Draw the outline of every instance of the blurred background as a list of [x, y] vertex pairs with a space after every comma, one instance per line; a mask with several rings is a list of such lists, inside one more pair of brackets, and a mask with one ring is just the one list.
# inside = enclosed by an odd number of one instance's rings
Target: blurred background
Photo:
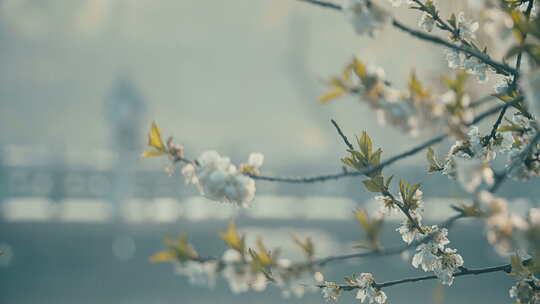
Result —
[[[216, 233], [225, 230], [228, 220], [235, 219], [241, 231], [248, 233], [249, 243], [260, 235], [272, 246], [280, 246], [288, 257], [302, 258], [290, 239], [290, 232], [314, 238], [318, 256], [354, 252], [350, 244], [363, 238], [351, 211], [362, 206], [374, 211], [378, 208], [357, 177], [316, 184], [294, 185], [257, 181], [257, 196], [251, 209], [246, 210], [202, 199], [194, 187], [184, 185], [180, 173], [170, 176], [165, 172], [166, 160], [140, 160], [151, 120], [157, 120], [164, 136], [173, 135], [192, 158], [212, 148], [239, 164], [253, 151], [266, 154], [262, 174], [286, 176], [315, 175], [340, 171], [345, 148], [328, 120], [334, 117], [349, 136], [366, 129], [387, 157], [418, 144], [422, 138], [443, 130], [430, 130], [413, 139], [394, 129], [378, 125], [371, 110], [350, 97], [323, 106], [316, 99], [325, 89], [323, 79], [338, 73], [353, 55], [385, 69], [388, 80], [395, 86], [404, 88], [411, 69], [435, 88], [441, 87], [440, 74], [449, 73], [441, 49], [414, 39], [389, 27], [375, 39], [356, 36], [342, 14], [290, 0], [195, 1], [191, 0], [0, 0], [0, 216], [0, 303], [106, 303], [155, 304], [182, 303], [323, 303], [318, 293], [299, 299], [282, 299], [275, 287], [264, 292], [233, 295], [222, 280], [213, 290], [192, 286], [169, 265], [149, 265], [147, 257], [163, 248], [162, 238], [188, 232], [195, 247], [204, 255], [221, 255], [225, 246]], [[391, 301], [398, 303], [508, 303], [512, 280], [501, 274], [456, 279], [453, 288], [441, 288], [435, 281], [395, 286], [386, 291]], [[453, 214], [449, 206], [467, 198], [455, 183], [442, 176], [426, 174], [423, 152], [385, 169], [411, 182], [422, 182], [425, 190], [427, 222], [438, 223]], [[421, 274], [400, 256], [357, 260], [333, 264], [323, 271], [328, 279], [338, 281], [354, 272], [373, 272], [377, 280], [386, 281]], [[468, 267], [481, 267], [506, 262], [487, 245], [482, 225], [462, 220], [450, 233], [452, 247], [460, 249]], [[508, 182], [501, 191], [518, 211], [538, 202], [538, 186]], [[383, 245], [392, 246], [402, 242], [395, 231], [400, 220], [388, 221]], [[417, 13], [404, 9], [392, 9], [405, 23], [416, 25]], [[474, 98], [491, 89], [492, 82], [471, 91]], [[457, 9], [462, 1], [455, 1], [446, 8]], [[437, 149], [443, 154], [451, 143], [446, 143]], [[353, 302], [351, 293], [342, 302]]]

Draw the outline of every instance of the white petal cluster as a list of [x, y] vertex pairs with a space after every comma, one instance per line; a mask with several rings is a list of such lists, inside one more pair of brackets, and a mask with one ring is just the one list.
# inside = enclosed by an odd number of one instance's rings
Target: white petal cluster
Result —
[[255, 291], [262, 291], [266, 289], [267, 284], [267, 280], [263, 273], [259, 272], [254, 272], [249, 264], [242, 262], [240, 253], [232, 249], [228, 249], [224, 254], [223, 259], [222, 259], [225, 264], [222, 274], [224, 278], [228, 281], [231, 291], [236, 294], [240, 293], [247, 292], [250, 288]]
[[440, 280], [442, 284], [449, 285], [453, 284], [453, 274], [464, 264], [463, 259], [457, 252], [457, 250], [445, 247], [449, 242], [447, 236], [448, 232], [446, 228], [441, 229], [435, 225], [430, 227], [424, 227], [424, 230], [430, 233], [431, 238], [428, 242], [421, 244], [416, 248], [416, 252], [412, 260], [412, 267], [419, 268], [426, 272], [433, 272]]
[[[189, 164], [183, 167], [182, 172], [185, 178], [186, 184], [196, 184], [201, 194], [212, 200], [223, 202], [232, 202], [244, 207], [249, 207], [249, 203], [252, 201], [255, 195], [255, 183], [253, 179], [238, 172], [237, 168], [231, 162], [229, 158], [220, 156], [216, 151], [205, 151], [197, 160], [196, 164]], [[258, 153], [252, 153], [249, 158], [249, 165], [255, 168], [262, 166], [264, 157]]]
[[418, 24], [420, 28], [421, 28], [425, 31], [430, 32], [432, 31], [434, 27], [436, 22], [435, 20], [429, 13], [425, 12], [424, 12], [421, 17]]
[[509, 95], [511, 86], [510, 84], [512, 81], [513, 80], [509, 77], [506, 77], [499, 81], [498, 81], [494, 87], [495, 93], [505, 95]]
[[527, 304], [535, 304], [540, 303], [540, 291], [534, 289], [533, 286], [538, 286], [538, 279], [533, 277], [525, 279], [519, 280], [509, 291], [510, 297], [516, 300], [516, 303]]
[[460, 51], [453, 48], [448, 48], [450, 49], [446, 49], [445, 53], [447, 62], [448, 62], [448, 67], [453, 69], [462, 68], [465, 55], [460, 52]]
[[463, 69], [464, 69], [470, 74], [475, 76], [480, 83], [485, 83], [488, 79], [488, 75], [486, 74], [490, 71], [490, 67], [485, 63], [476, 57], [472, 57], [465, 58], [463, 62]]
[[488, 241], [500, 255], [507, 256], [516, 250], [516, 231], [521, 230], [526, 230], [528, 225], [526, 221], [516, 214], [511, 214], [508, 209], [508, 202], [503, 198], [497, 197], [486, 191], [481, 191], [478, 195], [478, 200], [486, 209], [486, 219], [487, 237]]
[[367, 34], [373, 36], [374, 31], [381, 29], [389, 19], [388, 13], [371, 2], [369, 4], [367, 0], [346, 0], [343, 5], [342, 9], [346, 16], [352, 24], [357, 34], [362, 35]]
[[[414, 223], [409, 220], [410, 219], [405, 219], [401, 226], [397, 229], [395, 230], [400, 233], [403, 240], [405, 243], [409, 244], [423, 235], [418, 231], [418, 230], [414, 224]], [[421, 215], [419, 214], [411, 214], [414, 220], [420, 225], [421, 225]]]
[[479, 28], [479, 24], [478, 22], [474, 22], [468, 21], [466, 20], [464, 12], [460, 12], [457, 16], [456, 22], [459, 33], [459, 38], [467, 40], [473, 39], [477, 38], [475, 33], [478, 29]]
[[383, 304], [387, 302], [387, 297], [385, 293], [379, 288], [375, 287], [375, 282], [373, 277], [371, 273], [362, 273], [356, 277], [356, 282], [359, 290], [356, 295], [356, 299], [360, 300], [361, 303], [367, 302], [369, 304]]
[[469, 130], [465, 140], [456, 142], [451, 148], [446, 158], [442, 173], [452, 179], [456, 179], [464, 189], [470, 192], [474, 192], [483, 182], [488, 185], [494, 184], [494, 173], [491, 167], [491, 161], [495, 159], [498, 153], [508, 153], [512, 155], [513, 151], [517, 151], [517, 155], [521, 150], [514, 148], [515, 139], [513, 132], [497, 132], [494, 138], [486, 142], [476, 126], [472, 126]]
[[325, 280], [324, 285], [325, 285], [321, 290], [322, 295], [324, 300], [328, 303], [337, 303], [341, 294], [341, 291], [340, 287], [336, 284], [332, 282], [326, 282]]
[[471, 56], [463, 53], [455, 49], [451, 48], [447, 49], [445, 53], [449, 68], [456, 69], [463, 69], [468, 73], [475, 76], [480, 83], [485, 83], [488, 79], [488, 74], [491, 70], [490, 66], [485, 63], [481, 60], [476, 57]]
[[[491, 70], [490, 66], [485, 63], [476, 57], [463, 53], [456, 49], [450, 48], [445, 51], [448, 66], [453, 69], [462, 69], [476, 77], [478, 81], [482, 83], [488, 81], [488, 74]], [[456, 20], [457, 31], [459, 36], [454, 38], [459, 44], [461, 40], [469, 40], [477, 38], [475, 32], [478, 30], [479, 26], [478, 22], [473, 22], [467, 21], [463, 12], [460, 12], [457, 17]], [[427, 15], [426, 17], [422, 16], [420, 21], [422, 26], [425, 30], [429, 30], [433, 28]], [[423, 21], [424, 18], [427, 20]]]
[[189, 278], [190, 283], [195, 285], [202, 286], [207, 286], [211, 288], [215, 286], [217, 275], [218, 263], [215, 261], [200, 262], [194, 261], [186, 261], [188, 262], [178, 264], [176, 268], [176, 273], [180, 274]]
[[481, 185], [483, 180], [487, 185], [493, 185], [494, 181], [494, 175], [493, 171], [488, 164], [481, 160], [476, 158], [467, 159], [461, 158], [455, 158], [456, 174], [457, 180], [462, 188], [469, 192], [474, 192], [477, 187]]
[[454, 277], [454, 273], [464, 264], [463, 258], [458, 254], [456, 249], [445, 248], [443, 252], [440, 255], [437, 264], [433, 270], [435, 274], [440, 280], [443, 285], [452, 285]]

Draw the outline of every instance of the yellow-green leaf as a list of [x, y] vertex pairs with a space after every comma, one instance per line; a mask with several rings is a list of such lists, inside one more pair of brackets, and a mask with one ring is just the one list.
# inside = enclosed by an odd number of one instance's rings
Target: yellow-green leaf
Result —
[[145, 151], [144, 153], [143, 151], [142, 157], [145, 158], [159, 156], [166, 154], [165, 152], [161, 151]]
[[237, 231], [236, 226], [234, 221], [230, 221], [226, 232], [220, 232], [219, 234], [222, 239], [232, 248], [242, 253], [244, 252], [245, 244], [244, 236], [241, 236]]
[[360, 78], [364, 78], [367, 74], [367, 70], [365, 65], [359, 60], [356, 58], [354, 58], [353, 63], [354, 67], [354, 71], [356, 75]]
[[368, 158], [371, 156], [372, 150], [372, 141], [366, 131], [363, 131], [361, 136], [360, 139], [357, 139], [359, 146], [363, 154]]
[[362, 182], [368, 191], [377, 193], [382, 191], [382, 190], [381, 186], [377, 184], [371, 180], [364, 180]]
[[153, 147], [159, 151], [165, 151], [165, 146], [161, 137], [160, 130], [156, 123], [152, 121], [151, 129], [148, 135], [148, 145], [152, 147]]
[[363, 209], [359, 209], [355, 211], [354, 214], [356, 218], [361, 225], [364, 230], [367, 231], [370, 229], [370, 224], [368, 216], [367, 211]]
[[158, 252], [149, 257], [149, 262], [154, 263], [171, 262], [176, 260], [176, 257], [174, 253], [169, 251], [160, 251], [162, 252]]
[[300, 247], [302, 248], [302, 249], [308, 257], [309, 258], [311, 258], [314, 254], [314, 245], [311, 239], [311, 238], [308, 237], [305, 242], [304, 242], [298, 238], [295, 234], [292, 234], [292, 238], [295, 243]]
[[325, 93], [319, 97], [319, 102], [322, 103], [326, 103], [330, 101], [345, 95], [346, 92], [347, 91], [342, 88], [339, 88], [337, 87], [332, 90], [326, 93]]

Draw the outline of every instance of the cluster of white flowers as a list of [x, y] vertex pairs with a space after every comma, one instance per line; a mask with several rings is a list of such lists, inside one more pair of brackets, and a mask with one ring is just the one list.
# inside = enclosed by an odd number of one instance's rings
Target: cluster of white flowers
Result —
[[[253, 199], [255, 195], [255, 184], [254, 180], [238, 171], [236, 167], [231, 162], [229, 158], [220, 156], [216, 151], [205, 151], [197, 160], [194, 164], [189, 164], [183, 167], [182, 172], [185, 178], [186, 184], [196, 184], [201, 194], [212, 200], [224, 202], [233, 202], [243, 207], [249, 207], [249, 204]], [[249, 156], [248, 165], [257, 170], [262, 164], [264, 157], [261, 153], [253, 153]]]
[[360, 300], [361, 304], [367, 301], [368, 304], [382, 304], [386, 303], [387, 299], [386, 295], [380, 288], [376, 287], [374, 279], [371, 273], [362, 273], [356, 277], [356, 282], [359, 290], [356, 295], [356, 299]]
[[352, 24], [357, 34], [362, 35], [367, 34], [373, 36], [374, 31], [381, 29], [386, 24], [389, 19], [389, 14], [372, 2], [365, 0], [346, 0], [343, 5], [342, 9], [346, 16]]
[[540, 292], [537, 287], [540, 286], [540, 281], [532, 275], [531, 277], [524, 279], [520, 280], [509, 290], [509, 294], [511, 298], [516, 299], [517, 303], [524, 304], [535, 304], [540, 303]]
[[477, 22], [468, 21], [466, 20], [464, 12], [460, 12], [457, 16], [456, 23], [456, 28], [457, 26], [459, 36], [458, 39], [469, 40], [477, 38], [475, 33], [478, 29], [479, 27], [479, 23]]
[[[503, 198], [497, 197], [486, 191], [481, 191], [478, 195], [478, 199], [486, 209], [486, 218], [487, 236], [488, 240], [494, 247], [499, 254], [505, 256], [516, 253], [522, 259], [529, 259], [532, 257], [525, 252], [540, 253], [540, 236], [538, 232], [540, 231], [540, 209], [536, 208], [529, 209], [526, 220], [517, 214], [511, 214], [508, 209], [508, 202]], [[540, 303], [540, 292], [538, 289], [540, 282], [534, 275], [528, 271], [513, 274], [518, 277], [518, 281], [509, 291], [510, 297], [515, 299], [521, 303]]]
[[523, 226], [523, 220], [517, 215], [508, 213], [507, 201], [503, 198], [496, 197], [487, 191], [481, 191], [478, 195], [478, 200], [487, 208], [486, 217], [487, 238], [489, 242], [496, 250], [500, 255], [509, 255], [514, 250], [515, 242], [514, 233], [517, 227]]
[[250, 288], [255, 291], [262, 291], [266, 289], [267, 283], [267, 279], [263, 273], [254, 271], [251, 266], [243, 261], [242, 257], [238, 251], [229, 248], [224, 254], [222, 260], [225, 265], [221, 275], [228, 281], [230, 289], [234, 293], [242, 293], [248, 291]]
[[321, 292], [324, 300], [328, 303], [337, 303], [341, 294], [341, 290], [340, 286], [333, 282], [324, 281], [324, 287], [322, 287]]
[[486, 82], [488, 79], [488, 73], [491, 69], [488, 65], [476, 57], [471, 56], [463, 53], [458, 50], [452, 48], [446, 49], [446, 58], [448, 63], [448, 67], [455, 69], [462, 69], [466, 71], [470, 74], [475, 75], [479, 82]]
[[[233, 293], [237, 294], [246, 292], [250, 290], [257, 292], [262, 292], [267, 288], [269, 281], [264, 272], [253, 267], [251, 256], [249, 255], [242, 256], [237, 250], [231, 249], [227, 249], [220, 260], [212, 260], [204, 261], [190, 260], [176, 263], [176, 273], [183, 276], [187, 277], [191, 284], [212, 288], [215, 286], [217, 278], [220, 276], [227, 281], [230, 289]], [[272, 283], [281, 290], [282, 297], [287, 298], [293, 295], [299, 298], [303, 296], [306, 292], [314, 292], [318, 290], [317, 285], [323, 281], [322, 273], [318, 272], [313, 273], [307, 272], [299, 273], [295, 271], [291, 272], [291, 261], [287, 259], [278, 259], [275, 265], [271, 266]], [[330, 289], [325, 289], [329, 292]]]
[[432, 16], [432, 15], [427, 12], [424, 12], [421, 17], [418, 24], [422, 29], [428, 32], [431, 32], [433, 29], [436, 23], [435, 19]]
[[483, 141], [483, 137], [480, 135], [479, 130], [476, 126], [471, 126], [468, 132], [465, 140], [458, 140], [451, 148], [446, 158], [442, 172], [445, 175], [458, 181], [463, 188], [470, 192], [474, 192], [484, 181], [488, 185], [494, 184], [494, 174], [489, 163], [496, 158], [497, 153], [501, 152], [506, 153], [512, 151], [514, 142], [513, 136], [511, 132], [500, 132], [496, 134], [495, 140], [491, 140], [487, 143]]
[[446, 248], [445, 247], [449, 242], [447, 236], [448, 232], [446, 228], [441, 229], [435, 225], [430, 227], [422, 227], [426, 232], [430, 234], [430, 238], [428, 242], [421, 244], [416, 248], [416, 252], [412, 260], [412, 265], [416, 268], [421, 267], [423, 271], [429, 272], [432, 271], [440, 279], [441, 283], [450, 286], [453, 282], [454, 274], [464, 263], [463, 258], [458, 254], [456, 249]]
[[[409, 213], [414, 221], [413, 223], [409, 218], [406, 218], [400, 227], [396, 229], [400, 234], [404, 242], [409, 244], [422, 235], [418, 230], [415, 224], [421, 226], [422, 217], [420, 213], [424, 210], [423, 193], [420, 189], [417, 189], [408, 207]], [[398, 201], [404, 206], [404, 200], [400, 193]], [[394, 205], [394, 210], [397, 209]]]
[[183, 263], [177, 263], [176, 268], [176, 273], [188, 277], [191, 284], [213, 288], [216, 282], [219, 264], [217, 261], [208, 261], [204, 262], [192, 261], [187, 261]]
[[[492, 69], [485, 63], [476, 57], [463, 53], [456, 49], [450, 48], [446, 50], [446, 57], [449, 67], [453, 69], [462, 69], [475, 76], [479, 82], [486, 82], [488, 79], [488, 72]], [[473, 22], [467, 21], [463, 12], [459, 12], [456, 19], [457, 37], [451, 37], [459, 43], [464, 44], [460, 41], [467, 40], [471, 40], [476, 38], [476, 31], [478, 30], [479, 26], [478, 22]], [[426, 30], [431, 31], [434, 21], [430, 20], [428, 16], [423, 15], [420, 21], [420, 25]]]
[[395, 7], [399, 7], [403, 4], [405, 4], [409, 5], [414, 4], [414, 1], [410, 0], [389, 0], [392, 6]]
[[[478, 193], [478, 201], [485, 207], [487, 235], [487, 239], [500, 255], [507, 256], [515, 252], [529, 252], [540, 253], [540, 236], [538, 232], [540, 232], [540, 209], [536, 208], [529, 209], [526, 219], [517, 214], [511, 213], [508, 209], [508, 203], [506, 199], [497, 197], [486, 191], [482, 191]], [[526, 258], [527, 254], [521, 254]]]

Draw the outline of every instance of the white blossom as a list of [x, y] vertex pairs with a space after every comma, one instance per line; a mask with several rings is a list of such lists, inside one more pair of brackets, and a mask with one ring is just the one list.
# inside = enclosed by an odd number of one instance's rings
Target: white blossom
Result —
[[488, 164], [477, 158], [470, 159], [456, 158], [455, 161], [457, 180], [463, 188], [469, 192], [474, 192], [477, 187], [484, 181], [489, 185], [492, 185], [494, 182], [494, 175], [493, 171]]
[[341, 294], [341, 290], [338, 285], [332, 282], [325, 282], [324, 286], [321, 290], [322, 295], [324, 300], [327, 302], [332, 303], [336, 303], [338, 300]]
[[470, 74], [475, 75], [478, 81], [482, 83], [487, 81], [488, 77], [487, 73], [490, 69], [488, 65], [476, 57], [471, 56], [467, 58], [462, 62], [462, 67]]
[[428, 32], [431, 32], [433, 29], [435, 25], [435, 20], [429, 13], [425, 12], [424, 12], [421, 17], [418, 24], [419, 24], [420, 28]]
[[412, 262], [413, 267], [417, 268], [420, 266], [425, 271], [434, 271], [438, 264], [439, 260], [438, 252], [444, 248], [449, 242], [447, 237], [448, 231], [445, 227], [441, 229], [435, 225], [430, 227], [424, 227], [424, 230], [432, 235], [428, 242], [421, 244], [416, 248], [416, 252], [417, 251], [413, 257]]
[[500, 94], [507, 95], [511, 92], [509, 92], [510, 88], [510, 84], [512, 80], [509, 78], [503, 78], [503, 79], [496, 83], [496, 84], [494, 87], [495, 93]]
[[448, 62], [448, 67], [453, 69], [460, 68], [463, 66], [464, 56], [461, 52], [453, 48], [449, 48], [445, 50], [446, 58]]
[[385, 293], [380, 289], [374, 286], [375, 281], [371, 273], [362, 273], [356, 277], [357, 285], [359, 289], [356, 295], [356, 299], [360, 300], [361, 303], [365, 303], [366, 299], [369, 304], [383, 304], [387, 302], [387, 297]]
[[478, 22], [474, 22], [468, 21], [465, 18], [464, 12], [459, 12], [461, 13], [458, 13], [456, 22], [459, 33], [459, 38], [462, 39], [473, 39], [477, 38], [475, 33], [479, 27], [479, 26]]
[[454, 279], [453, 275], [456, 270], [463, 265], [464, 261], [461, 255], [457, 254], [455, 249], [445, 248], [440, 255], [437, 261], [437, 263], [434, 269], [434, 272], [441, 281], [442, 285], [452, 285]]
[[[409, 220], [410, 219], [405, 219], [401, 226], [397, 229], [395, 230], [397, 231], [401, 234], [403, 241], [409, 244], [418, 238], [422, 235], [418, 230], [414, 224], [414, 223]], [[418, 225], [421, 225], [421, 215], [419, 214], [412, 213], [411, 215]]]
[[366, 34], [373, 35], [373, 32], [383, 27], [389, 18], [390, 15], [373, 3], [368, 4], [368, 0], [346, 0], [343, 5], [342, 9], [346, 16], [352, 24], [357, 34], [361, 35]]
[[416, 268], [420, 267], [425, 271], [433, 271], [435, 268], [438, 260], [438, 256], [433, 253], [432, 248], [426, 244], [422, 244], [417, 247], [417, 251], [413, 257], [412, 262], [412, 266]]
[[255, 168], [260, 168], [262, 165], [264, 161], [264, 155], [261, 153], [251, 153], [248, 158], [248, 165], [249, 165]]
[[236, 294], [247, 292], [249, 289], [250, 283], [252, 279], [251, 273], [248, 265], [238, 265], [230, 264], [226, 265], [222, 272], [223, 277], [228, 281], [231, 291]]
[[215, 286], [217, 274], [218, 264], [216, 261], [199, 262], [197, 261], [186, 261], [186, 262], [178, 264], [176, 268], [177, 273], [188, 277], [191, 284], [202, 286], [206, 286], [212, 288]]
[[540, 302], [540, 292], [533, 289], [532, 285], [538, 286], [538, 279], [534, 278], [528, 278], [520, 280], [509, 290], [509, 294], [511, 298], [516, 299], [518, 303], [525, 304], [536, 304]]
[[[240, 174], [227, 157], [222, 157], [215, 151], [205, 151], [197, 160], [196, 165], [192, 164], [185, 165], [182, 171], [186, 183], [196, 185], [202, 195], [212, 200], [224, 202], [233, 202], [243, 207], [248, 207], [255, 195], [255, 184], [254, 180], [247, 176]], [[249, 163], [255, 167], [261, 166], [264, 158], [262, 154], [257, 153], [250, 155]]]

